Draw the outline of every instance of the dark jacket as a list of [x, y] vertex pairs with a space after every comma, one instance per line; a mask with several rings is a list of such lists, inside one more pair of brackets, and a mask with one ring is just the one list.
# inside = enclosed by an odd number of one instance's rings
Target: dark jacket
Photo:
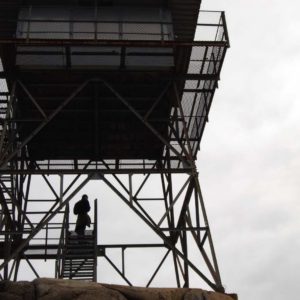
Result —
[[78, 216], [77, 218], [75, 231], [77, 232], [81, 227], [81, 230], [84, 230], [86, 225], [87, 226], [90, 227], [91, 223], [91, 220], [88, 214], [88, 213], [90, 210], [90, 205], [87, 199], [82, 199], [76, 203], [74, 207], [74, 214], [77, 214]]
[[90, 205], [87, 199], [82, 199], [76, 203], [74, 207], [74, 214], [78, 215], [88, 213], [90, 210]]

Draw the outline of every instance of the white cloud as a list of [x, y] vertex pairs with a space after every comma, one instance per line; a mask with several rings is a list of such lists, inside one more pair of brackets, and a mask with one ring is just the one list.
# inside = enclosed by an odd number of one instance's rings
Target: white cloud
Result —
[[299, 4], [295, 2], [287, 4], [277, 1], [215, 1], [203, 1], [207, 8], [226, 10], [232, 47], [229, 51], [221, 77], [220, 88], [216, 94], [204, 136], [198, 164], [205, 198], [224, 281], [229, 290], [238, 292], [241, 299], [270, 299], [297, 298], [297, 287], [300, 274], [299, 244], [300, 224], [299, 216], [300, 208], [298, 196], [300, 192], [299, 180], [300, 176], [300, 142], [299, 138], [300, 126], [300, 103], [298, 99], [298, 85], [300, 68], [299, 41]]

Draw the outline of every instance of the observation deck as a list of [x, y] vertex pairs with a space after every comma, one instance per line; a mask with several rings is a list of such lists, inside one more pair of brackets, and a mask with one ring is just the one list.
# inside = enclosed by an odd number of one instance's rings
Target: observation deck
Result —
[[[7, 163], [12, 159], [20, 160], [22, 156], [39, 166], [29, 172], [64, 173], [77, 173], [98, 170], [102, 173], [154, 170], [161, 168], [182, 172], [189, 168], [184, 162], [187, 154], [181, 149], [189, 143], [194, 160], [197, 154], [224, 59], [229, 44], [224, 12], [198, 11], [199, 1], [170, 1], [164, 6], [161, 1], [139, 1], [139, 6], [133, 1], [123, 8], [120, 1], [103, 1], [97, 6], [90, 6], [91, 1], [0, 1], [0, 52], [3, 69], [1, 73], [1, 111], [2, 153], [0, 169], [7, 172]], [[6, 142], [8, 133], [14, 137], [14, 141]], [[24, 166], [24, 173], [30, 167]]]

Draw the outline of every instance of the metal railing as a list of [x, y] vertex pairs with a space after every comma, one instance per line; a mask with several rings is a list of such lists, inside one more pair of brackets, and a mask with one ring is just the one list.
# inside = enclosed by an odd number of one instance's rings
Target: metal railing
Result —
[[64, 248], [66, 241], [67, 236], [69, 229], [69, 205], [67, 205], [66, 208], [62, 225], [60, 238], [59, 239], [58, 245], [57, 256], [55, 264], [55, 278], [59, 278], [61, 274], [62, 271], [63, 273], [63, 254]]
[[16, 38], [35, 39], [92, 39], [97, 40], [101, 39], [126, 40], [173, 40], [172, 23], [168, 22], [161, 22], [129, 21], [103, 20], [70, 20], [37, 19], [28, 19], [20, 18], [18, 21], [18, 26], [16, 34]]
[[[92, 40], [96, 41], [105, 40], [125, 40], [176, 41], [185, 40], [184, 36], [178, 37], [173, 30], [173, 23], [169, 21], [144, 21], [143, 18], [134, 20], [107, 20], [83, 19], [79, 20], [42, 18], [28, 18], [21, 17], [16, 20], [6, 19], [1, 22], [13, 25], [17, 23], [15, 35], [9, 38], [29, 41], [36, 40]], [[194, 41], [228, 41], [228, 35], [226, 25], [225, 15], [223, 11], [203, 11], [199, 10], [199, 22], [196, 24]], [[9, 37], [4, 28], [0, 29], [0, 43], [4, 36]]]
[[224, 11], [213, 11], [203, 10], [205, 11], [200, 10], [198, 19], [201, 21], [197, 23], [194, 40], [197, 41], [219, 41], [226, 42], [229, 47], [229, 39], [226, 21], [225, 15]]
[[[73, 222], [69, 222], [69, 217], [70, 213], [69, 206], [68, 204], [67, 207], [65, 211], [64, 216], [63, 222], [61, 228], [61, 232], [60, 237], [58, 243], [58, 247], [55, 265], [55, 278], [61, 278], [63, 277], [64, 269], [64, 263], [66, 251], [66, 245], [68, 237], [71, 234], [70, 229], [70, 225], [73, 226], [77, 224]], [[93, 229], [94, 245], [93, 243], [94, 251], [94, 261], [95, 259], [94, 268], [94, 276], [93, 281], [97, 281], [97, 225], [97, 199], [95, 199], [94, 202], [94, 222], [90, 222]]]
[[[190, 43], [184, 46], [192, 50], [187, 73], [183, 75], [185, 82], [184, 95], [186, 99], [182, 98], [183, 109], [190, 135], [189, 139], [193, 142], [193, 153], [196, 154], [203, 131], [204, 124], [207, 120], [210, 106], [222, 66], [226, 51], [229, 46], [229, 40], [224, 11], [200, 11], [199, 18], [195, 34], [194, 41], [202, 43]], [[66, 31], [67, 37], [59, 41], [68, 45], [57, 49], [56, 41], [52, 42], [51, 30], [44, 30], [42, 26], [45, 22], [61, 22], [67, 24], [69, 21], [19, 19], [23, 22], [41, 22], [40, 32], [50, 34], [39, 44], [39, 38], [30, 36], [29, 23], [25, 26], [27, 30], [22, 33], [23, 37], [18, 38], [23, 47], [18, 47], [24, 59], [32, 60], [32, 55], [39, 56], [39, 64], [43, 58], [46, 62], [50, 56], [49, 53], [55, 52], [54, 57], [59, 54], [62, 61], [68, 62], [72, 66], [77, 67], [76, 63], [85, 55], [86, 66], [95, 66], [95, 55], [104, 57], [98, 64], [99, 68], [108, 55], [114, 55], [110, 62], [114, 66], [115, 60], [120, 64], [121, 51], [114, 50], [122, 44], [122, 40], [108, 51], [106, 47], [125, 38], [123, 25], [128, 24], [132, 25], [143, 24], [143, 22], [131, 22], [81, 20], [77, 23], [93, 25], [90, 36], [90, 40], [75, 40], [77, 33], [87, 33], [70, 26], [70, 31]], [[102, 162], [82, 160], [66, 160], [59, 160], [39, 161], [38, 164], [43, 171], [53, 171], [63, 169], [71, 173], [75, 171], [80, 172], [86, 170], [97, 170], [108, 173], [118, 168], [121, 172], [127, 169], [152, 169], [156, 167], [157, 161], [148, 159], [108, 160]], [[114, 33], [116, 40], [101, 43], [98, 25], [101, 24], [116, 24], [118, 29], [109, 33]], [[103, 48], [103, 51], [87, 50], [80, 49], [80, 55], [76, 54], [74, 46], [92, 44]], [[139, 50], [145, 58], [139, 61], [142, 65], [146, 61], [154, 61], [153, 57], [149, 58], [152, 52], [147, 49], [155, 49], [156, 45], [143, 47], [146, 51]], [[161, 57], [167, 58], [174, 55], [174, 52], [159, 53], [157, 62], [161, 64]], [[124, 60], [124, 64], [127, 63], [126, 57], [136, 57], [126, 49], [122, 53]], [[179, 164], [177, 157], [171, 157], [172, 168], [178, 168]], [[153, 42], [159, 44], [164, 38], [160, 32], [155, 33], [157, 40]], [[171, 41], [165, 41], [160, 45], [174, 49]], [[170, 136], [170, 143], [176, 147], [180, 148], [176, 139]], [[170, 22], [155, 23], [162, 28], [166, 25], [171, 26]], [[38, 43], [34, 46], [25, 46], [27, 42]], [[179, 41], [179, 47], [183, 46], [176, 37], [172, 36], [175, 42]], [[129, 32], [132, 38], [138, 32]], [[150, 22], [144, 22], [146, 24], [153, 24]], [[174, 120], [174, 115], [169, 118]], [[134, 48], [131, 44], [128, 48]], [[202, 100], [198, 102], [198, 96]], [[69, 55], [69, 60], [65, 58]], [[192, 100], [187, 99], [189, 96]], [[138, 27], [134, 30], [138, 31]]]

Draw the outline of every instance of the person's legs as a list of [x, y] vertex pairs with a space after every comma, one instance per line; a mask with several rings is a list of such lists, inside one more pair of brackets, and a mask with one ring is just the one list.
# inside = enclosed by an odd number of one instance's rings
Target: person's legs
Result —
[[75, 229], [75, 231], [78, 235], [82, 235], [83, 236], [85, 232], [85, 227], [87, 226], [83, 225], [77, 225]]

